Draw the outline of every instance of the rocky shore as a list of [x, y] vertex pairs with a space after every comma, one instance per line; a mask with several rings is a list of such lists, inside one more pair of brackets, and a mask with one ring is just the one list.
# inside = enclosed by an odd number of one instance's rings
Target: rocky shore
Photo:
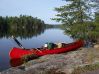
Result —
[[99, 70], [99, 49], [98, 47], [96, 48], [79, 48], [78, 50], [74, 51], [72, 51], [60, 54], [56, 54], [43, 56], [36, 59], [30, 61], [22, 65], [17, 67], [13, 67], [7, 70], [0, 73], [1, 74], [87, 74], [92, 71]]

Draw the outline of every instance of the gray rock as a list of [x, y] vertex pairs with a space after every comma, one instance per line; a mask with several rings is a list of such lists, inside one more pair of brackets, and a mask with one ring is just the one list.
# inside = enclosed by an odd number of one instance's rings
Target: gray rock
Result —
[[50, 55], [46, 55], [34, 60], [32, 60], [18, 67], [8, 69], [8, 70], [1, 72], [1, 74], [70, 74], [74, 73], [74, 71], [78, 70], [78, 67], [81, 67], [82, 68], [86, 66], [87, 65], [89, 65], [95, 63], [99, 63], [99, 49], [91, 48], [80, 48], [79, 50], [67, 52], [68, 53], [56, 54]]

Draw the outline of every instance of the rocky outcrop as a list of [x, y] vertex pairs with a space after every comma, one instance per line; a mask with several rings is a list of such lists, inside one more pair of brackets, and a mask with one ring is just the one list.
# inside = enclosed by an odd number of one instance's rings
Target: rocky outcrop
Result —
[[71, 51], [66, 53], [60, 54], [56, 54], [43, 56], [37, 59], [33, 60], [30, 61], [18, 67], [14, 67], [0, 73], [3, 74], [81, 74], [86, 72], [95, 70], [99, 69], [99, 48], [95, 49], [96, 48], [81, 48], [75, 51]]

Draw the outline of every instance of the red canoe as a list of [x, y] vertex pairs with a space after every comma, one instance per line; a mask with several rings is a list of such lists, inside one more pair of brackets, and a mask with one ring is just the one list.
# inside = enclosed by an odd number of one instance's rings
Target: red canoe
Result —
[[83, 46], [84, 45], [84, 41], [82, 40], [78, 40], [72, 43], [66, 44], [66, 46], [61, 48], [56, 48], [48, 50], [50, 49], [39, 50], [41, 51], [36, 50], [26, 49], [25, 50], [21, 48], [15, 48], [17, 47], [12, 48], [10, 52], [9, 53], [11, 59], [15, 59], [22, 58], [24, 56], [34, 54], [38, 56], [41, 56], [49, 54], [56, 54], [63, 53], [68, 51], [75, 50]]

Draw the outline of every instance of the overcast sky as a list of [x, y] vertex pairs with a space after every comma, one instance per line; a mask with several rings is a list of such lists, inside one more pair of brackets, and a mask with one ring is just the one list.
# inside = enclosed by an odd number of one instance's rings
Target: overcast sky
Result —
[[0, 16], [19, 16], [20, 14], [25, 15], [30, 15], [34, 17], [37, 17], [45, 21], [45, 23], [51, 24], [55, 24], [57, 23], [49, 18], [52, 18], [56, 16], [54, 15], [58, 12], [54, 11], [55, 6], [56, 7], [57, 7], [61, 6], [65, 4], [64, 1], [60, 0], [0, 0]]

